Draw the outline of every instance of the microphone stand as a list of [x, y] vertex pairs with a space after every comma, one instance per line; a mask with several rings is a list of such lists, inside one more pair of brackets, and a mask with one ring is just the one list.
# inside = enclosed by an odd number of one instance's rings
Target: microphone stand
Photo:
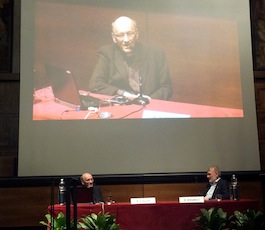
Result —
[[70, 192], [71, 194], [70, 187], [70, 180], [68, 177], [65, 181], [66, 189], [65, 195], [66, 209], [66, 228], [69, 229], [70, 229], [71, 224], [71, 220], [70, 217], [71, 219], [70, 200]]
[[74, 225], [73, 229], [76, 230], [77, 230], [77, 206], [76, 191], [76, 185], [79, 180], [73, 178], [72, 180], [73, 180], [72, 192], [73, 209], [74, 213], [73, 215], [74, 219], [73, 222], [74, 220]]
[[71, 195], [72, 193], [73, 207], [73, 215], [74, 221], [73, 219], [74, 225], [72, 229], [74, 230], [77, 230], [77, 208], [76, 191], [76, 181], [79, 181], [77, 180], [72, 178], [68, 178], [66, 181], [66, 217], [66, 221], [67, 229], [71, 229], [70, 227], [71, 225]]
[[139, 76], [139, 89], [140, 93], [139, 91], [139, 96], [132, 101], [134, 104], [141, 105], [145, 105], [149, 104], [149, 102], [148, 98], [143, 97], [143, 93], [141, 92], [143, 92], [142, 85], [142, 78], [143, 77]]
[[51, 185], [51, 208], [50, 212], [51, 216], [51, 221], [50, 226], [51, 224], [51, 230], [55, 229], [54, 228], [54, 178], [52, 178]]

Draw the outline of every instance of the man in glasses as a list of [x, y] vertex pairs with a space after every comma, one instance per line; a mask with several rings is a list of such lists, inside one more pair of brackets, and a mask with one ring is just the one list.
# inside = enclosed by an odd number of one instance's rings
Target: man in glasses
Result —
[[140, 95], [147, 98], [166, 100], [170, 99], [172, 92], [172, 86], [166, 58], [164, 53], [161, 49], [155, 48], [149, 45], [144, 45], [138, 41], [139, 32], [135, 21], [125, 16], [123, 16], [116, 19], [112, 24], [112, 37], [114, 44], [102, 47], [99, 51], [99, 58], [96, 66], [91, 78], [89, 88], [91, 92], [99, 93], [107, 95], [115, 95], [124, 96], [132, 99], [136, 98]]

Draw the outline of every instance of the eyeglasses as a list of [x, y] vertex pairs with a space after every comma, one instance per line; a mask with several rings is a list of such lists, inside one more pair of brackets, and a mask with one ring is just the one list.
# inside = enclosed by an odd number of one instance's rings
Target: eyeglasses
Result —
[[113, 33], [116, 38], [120, 40], [123, 40], [125, 36], [126, 35], [128, 39], [133, 39], [137, 31], [131, 32], [133, 31], [128, 31], [130, 32], [115, 34]]

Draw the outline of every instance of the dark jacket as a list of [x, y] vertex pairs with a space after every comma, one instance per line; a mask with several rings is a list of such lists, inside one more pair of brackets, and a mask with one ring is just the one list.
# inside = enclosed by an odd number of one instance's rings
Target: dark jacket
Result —
[[[217, 194], [221, 194], [223, 200], [230, 199], [229, 189], [229, 185], [227, 181], [222, 179], [220, 179], [217, 183], [217, 184], [212, 197], [211, 199], [215, 199]], [[212, 184], [208, 183], [205, 190], [204, 195], [204, 197], [209, 189], [210, 189], [211, 185]]]
[[[139, 74], [142, 79], [142, 93], [154, 99], [168, 100], [172, 94], [172, 89], [171, 80], [166, 59], [163, 51], [159, 49], [152, 47], [149, 45], [144, 45], [140, 43], [136, 43], [135, 51], [132, 60], [134, 67], [139, 70]], [[115, 95], [118, 89], [126, 91], [137, 95], [140, 92], [134, 92], [130, 86], [126, 69], [124, 62], [125, 58], [123, 53], [117, 45], [113, 44], [100, 48], [98, 61], [90, 80], [89, 89], [91, 92], [109, 95]]]
[[101, 190], [98, 186], [94, 185], [93, 188], [93, 203], [97, 203], [104, 202], [104, 200]]

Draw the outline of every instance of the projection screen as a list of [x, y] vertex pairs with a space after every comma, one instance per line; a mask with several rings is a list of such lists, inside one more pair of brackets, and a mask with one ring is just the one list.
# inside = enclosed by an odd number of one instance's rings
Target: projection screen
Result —
[[[28, 0], [21, 3], [21, 76], [19, 153], [18, 176], [78, 175], [86, 171], [97, 174], [181, 173], [205, 171], [209, 165], [216, 164], [224, 171], [255, 171], [260, 169], [255, 107], [251, 47], [249, 0], [219, 0], [215, 1], [207, 0], [198, 1], [186, 0], [137, 0], [133, 1], [115, 0], [104, 1], [82, 0]], [[173, 90], [172, 95], [168, 100], [149, 98], [149, 103], [145, 105], [129, 104], [120, 104], [113, 101], [115, 95], [104, 95], [89, 91], [89, 82], [98, 60], [98, 51], [102, 46], [113, 44], [111, 23], [120, 16], [128, 16], [136, 21], [139, 33], [139, 42], [161, 48], [165, 54]], [[61, 70], [55, 74], [55, 81], [61, 77], [70, 77], [78, 95], [84, 93], [104, 101], [104, 106], [95, 105], [82, 109], [62, 102], [56, 92], [56, 88], [46, 66], [52, 66]], [[73, 99], [76, 95], [69, 93], [73, 89], [68, 85], [63, 88], [67, 98]]]

